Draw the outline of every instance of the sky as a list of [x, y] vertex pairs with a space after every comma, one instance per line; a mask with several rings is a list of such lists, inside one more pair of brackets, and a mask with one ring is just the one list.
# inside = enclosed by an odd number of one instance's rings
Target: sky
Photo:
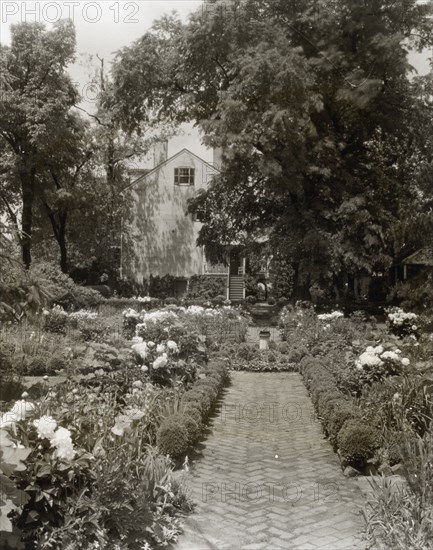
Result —
[[[146, 30], [150, 28], [154, 20], [175, 10], [183, 20], [187, 20], [188, 14], [198, 9], [207, 9], [201, 0], [147, 0], [125, 1], [108, 0], [90, 1], [85, 0], [27, 1], [14, 1], [0, 0], [1, 19], [0, 28], [0, 43], [10, 43], [10, 24], [22, 21], [43, 21], [49, 28], [57, 19], [72, 18], [75, 24], [77, 36], [77, 60], [70, 68], [71, 75], [78, 84], [83, 100], [82, 106], [92, 112], [95, 100], [95, 92], [89, 84], [90, 65], [96, 66], [95, 56], [98, 55], [108, 62], [116, 51], [143, 35]], [[207, 161], [212, 161], [212, 152], [202, 145], [198, 130], [191, 125], [183, 125], [181, 129], [182, 134], [169, 140], [168, 155], [174, 154], [184, 147], [189, 148]], [[419, 54], [411, 54], [409, 60], [416, 68], [421, 75], [428, 71], [428, 53]]]

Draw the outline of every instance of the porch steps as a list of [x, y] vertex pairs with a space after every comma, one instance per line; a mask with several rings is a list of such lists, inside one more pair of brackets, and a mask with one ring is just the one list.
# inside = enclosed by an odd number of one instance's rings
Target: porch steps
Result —
[[229, 285], [229, 299], [232, 301], [241, 301], [244, 297], [244, 276], [230, 276]]

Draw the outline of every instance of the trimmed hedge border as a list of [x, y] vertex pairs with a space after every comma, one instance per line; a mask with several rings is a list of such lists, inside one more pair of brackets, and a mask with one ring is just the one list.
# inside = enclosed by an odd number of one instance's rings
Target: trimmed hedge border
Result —
[[343, 467], [351, 466], [361, 470], [365, 468], [379, 446], [379, 434], [375, 428], [364, 424], [361, 411], [354, 401], [339, 390], [335, 376], [328, 370], [325, 364], [310, 355], [306, 355], [300, 362], [300, 372], [309, 391], [318, 416], [321, 421], [325, 433], [333, 447], [338, 453]]
[[222, 390], [226, 385], [229, 379], [229, 373], [227, 363], [218, 356], [213, 356], [202, 371], [203, 377], [197, 380], [191, 388], [183, 395], [182, 400], [181, 412], [166, 417], [157, 430], [157, 444], [162, 453], [170, 455], [173, 459], [180, 459], [201, 437], [208, 418], [214, 407]]

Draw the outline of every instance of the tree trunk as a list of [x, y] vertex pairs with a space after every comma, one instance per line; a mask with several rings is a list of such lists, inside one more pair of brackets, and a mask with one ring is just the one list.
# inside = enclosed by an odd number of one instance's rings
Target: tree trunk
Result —
[[21, 223], [22, 235], [21, 243], [22, 247], [22, 257], [25, 268], [29, 270], [32, 261], [31, 254], [31, 244], [33, 221], [33, 208], [35, 193], [34, 194], [35, 174], [34, 169], [29, 169], [25, 164], [20, 172], [20, 176], [22, 193], [22, 219]]
[[58, 220], [56, 218], [56, 214], [45, 200], [42, 198], [42, 202], [46, 210], [47, 214], [52, 226], [54, 236], [59, 247], [60, 255], [60, 266], [63, 273], [68, 273], [68, 257], [66, 236], [67, 216], [67, 211], [57, 212]]
[[59, 219], [60, 223], [59, 222], [58, 237], [58, 242], [60, 250], [60, 266], [63, 273], [68, 273], [68, 259], [66, 237], [66, 228], [67, 212], [59, 215]]

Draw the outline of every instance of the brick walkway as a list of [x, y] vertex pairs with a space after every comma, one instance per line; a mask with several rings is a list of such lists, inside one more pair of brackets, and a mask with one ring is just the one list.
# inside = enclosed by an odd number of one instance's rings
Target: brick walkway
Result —
[[324, 438], [309, 397], [298, 373], [261, 373], [233, 372], [231, 385], [226, 391], [220, 410], [211, 423], [211, 431], [204, 443], [203, 457], [194, 462], [190, 475], [191, 496], [197, 504], [196, 511], [187, 518], [185, 532], [176, 546], [176, 550], [235, 549], [292, 550], [328, 549], [360, 550], [366, 547], [359, 534], [364, 524], [360, 511], [364, 502], [356, 480], [344, 478], [337, 459], [328, 442]]

